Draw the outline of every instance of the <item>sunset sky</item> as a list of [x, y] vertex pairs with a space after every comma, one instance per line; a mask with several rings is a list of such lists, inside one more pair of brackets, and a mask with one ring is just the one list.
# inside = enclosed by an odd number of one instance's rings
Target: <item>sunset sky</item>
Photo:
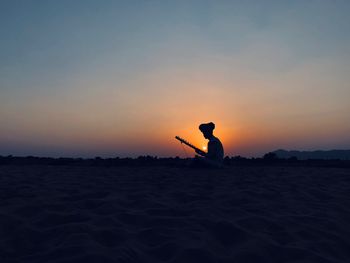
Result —
[[12, 155], [104, 157], [149, 155], [166, 156], [194, 156], [190, 148], [185, 151], [173, 136], [178, 135], [201, 147], [207, 144], [198, 129], [200, 123], [212, 121], [217, 127], [214, 132], [223, 142], [226, 155], [258, 156], [278, 148], [304, 150], [350, 149], [350, 1], [303, 0], [299, 1], [119, 1], [1, 1], [0, 2], [0, 155]]

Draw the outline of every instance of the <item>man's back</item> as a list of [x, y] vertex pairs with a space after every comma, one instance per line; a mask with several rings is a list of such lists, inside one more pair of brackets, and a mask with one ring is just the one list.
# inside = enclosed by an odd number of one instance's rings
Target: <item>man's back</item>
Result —
[[217, 137], [213, 136], [212, 136], [209, 141], [208, 144], [208, 152], [206, 156], [208, 159], [219, 162], [222, 162], [224, 157], [224, 150], [221, 142]]

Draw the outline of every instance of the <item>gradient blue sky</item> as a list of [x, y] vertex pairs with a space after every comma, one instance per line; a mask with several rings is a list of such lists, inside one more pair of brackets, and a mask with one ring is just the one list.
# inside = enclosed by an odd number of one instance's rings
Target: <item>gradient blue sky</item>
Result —
[[114, 1], [0, 1], [0, 155], [75, 156], [136, 156], [142, 154], [165, 156], [185, 155], [173, 137], [178, 134], [200, 146], [207, 144], [198, 130], [199, 123], [213, 121], [217, 124], [217, 135], [224, 141], [226, 154], [233, 155], [257, 156], [278, 148], [309, 150], [317, 149], [350, 148], [350, 1]]

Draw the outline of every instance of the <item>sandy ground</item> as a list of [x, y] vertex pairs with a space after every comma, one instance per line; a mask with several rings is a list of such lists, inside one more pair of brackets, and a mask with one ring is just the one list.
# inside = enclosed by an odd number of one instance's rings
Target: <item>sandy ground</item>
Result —
[[326, 168], [242, 167], [208, 171], [185, 168], [150, 167], [146, 168], [130, 167], [120, 168], [44, 166], [0, 166], [0, 262], [196, 262], [321, 262], [350, 262], [350, 169]]

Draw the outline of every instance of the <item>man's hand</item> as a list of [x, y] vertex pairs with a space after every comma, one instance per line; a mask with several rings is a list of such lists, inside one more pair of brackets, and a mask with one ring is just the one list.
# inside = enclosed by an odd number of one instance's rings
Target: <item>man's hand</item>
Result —
[[196, 149], [195, 148], [195, 152], [200, 155], [203, 156], [205, 156], [205, 153], [203, 151]]

